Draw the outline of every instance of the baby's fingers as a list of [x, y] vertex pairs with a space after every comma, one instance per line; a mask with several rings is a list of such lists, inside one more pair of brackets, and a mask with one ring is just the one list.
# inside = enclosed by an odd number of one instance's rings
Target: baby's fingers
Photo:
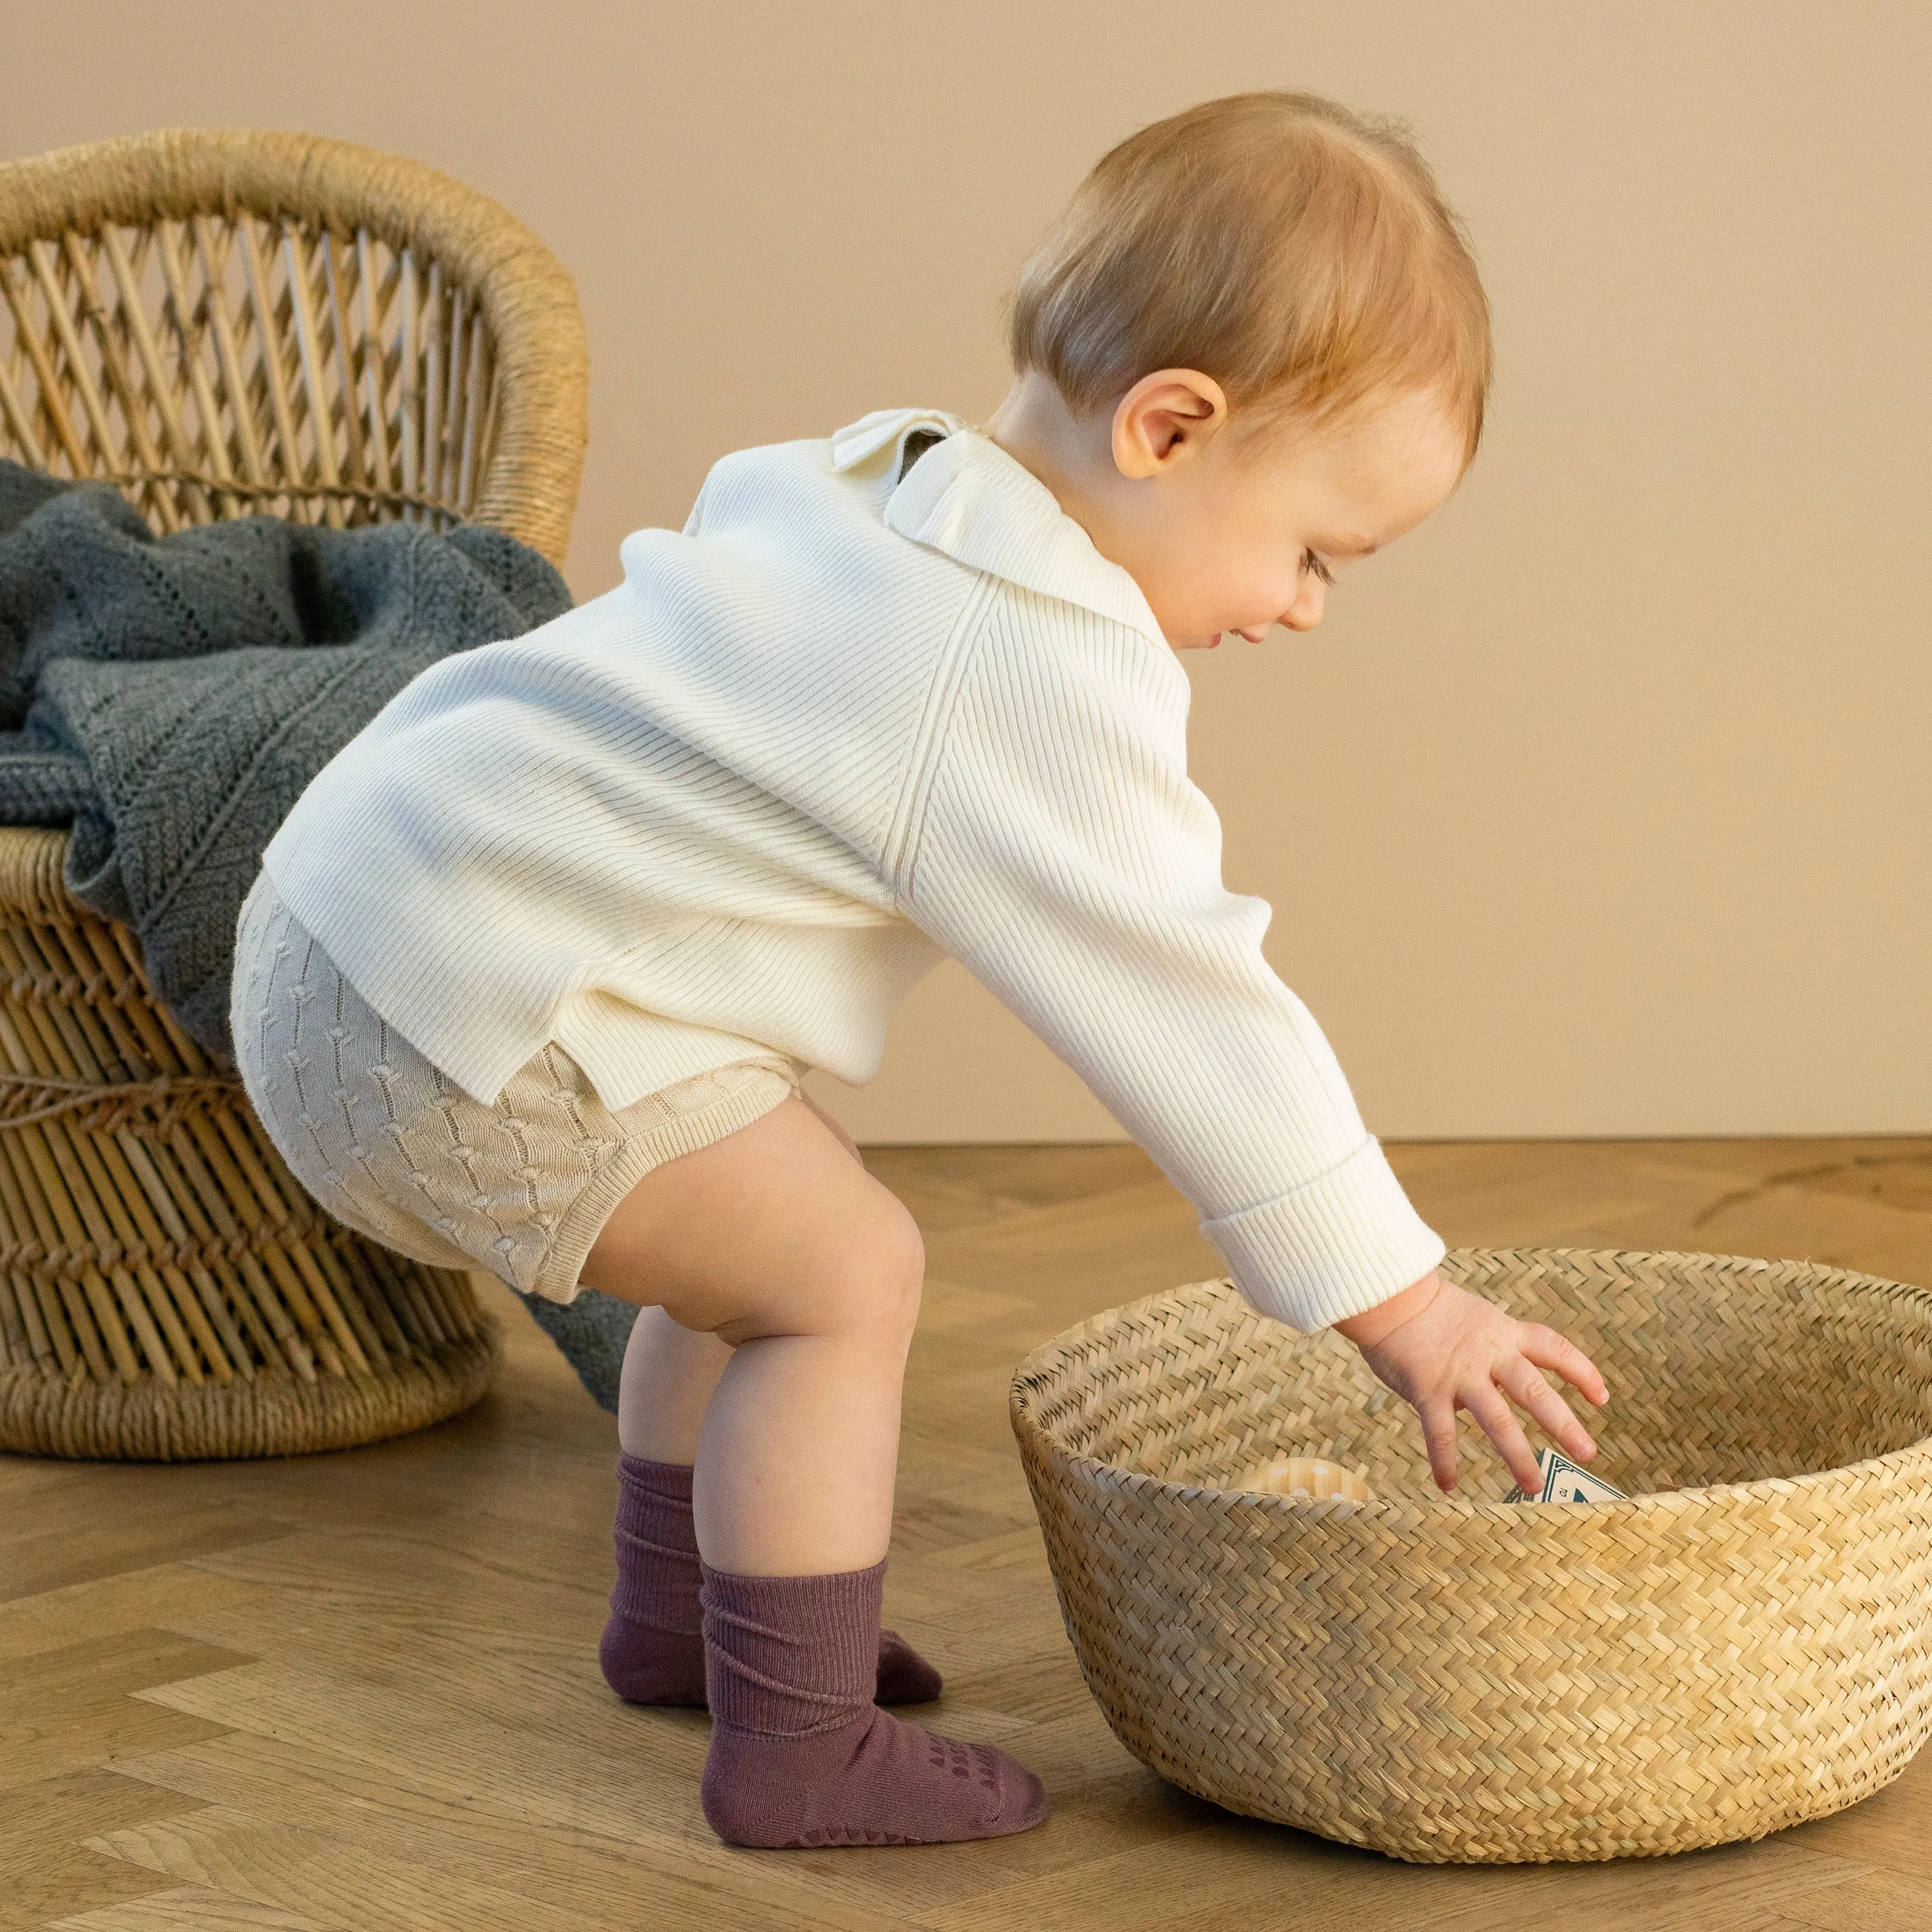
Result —
[[1464, 1405], [1492, 1443], [1520, 1489], [1532, 1496], [1540, 1490], [1542, 1476], [1524, 1432], [1515, 1414], [1500, 1392], [1492, 1385], [1479, 1391], [1472, 1391], [1464, 1397]]
[[1418, 1411], [1434, 1479], [1438, 1488], [1446, 1492], [1455, 1488], [1457, 1471], [1457, 1434], [1454, 1403], [1438, 1400], [1418, 1406]]
[[1600, 1406], [1607, 1400], [1607, 1388], [1594, 1364], [1568, 1339], [1556, 1330], [1540, 1324], [1523, 1323], [1520, 1345], [1522, 1354], [1537, 1366], [1556, 1371], [1593, 1404]]
[[1597, 1451], [1594, 1441], [1562, 1396], [1545, 1382], [1541, 1374], [1526, 1360], [1520, 1360], [1497, 1378], [1513, 1401], [1533, 1418], [1548, 1436], [1574, 1460], [1580, 1462], [1593, 1458]]

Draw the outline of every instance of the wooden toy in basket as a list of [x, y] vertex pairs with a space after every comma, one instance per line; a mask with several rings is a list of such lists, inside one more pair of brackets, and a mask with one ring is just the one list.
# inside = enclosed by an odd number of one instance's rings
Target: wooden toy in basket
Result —
[[[1932, 1293], [1810, 1264], [1684, 1255], [1525, 1250], [1453, 1253], [1444, 1269], [1473, 1288], [1572, 1336], [1604, 1371], [1612, 1398], [1589, 1421], [1624, 1501], [1510, 1502], [1502, 1465], [1465, 1432], [1463, 1494], [1435, 1491], [1414, 1416], [1331, 1332], [1303, 1336], [1258, 1316], [1224, 1282], [1196, 1284], [1098, 1316], [1030, 1354], [1013, 1383], [1011, 1410], [1072, 1641], [1091, 1690], [1122, 1743], [1166, 1778], [1226, 1807], [1417, 1862], [1583, 1860], [1677, 1851], [1762, 1834], [1849, 1805], [1894, 1779], [1932, 1731]], [[1358, 1472], [1368, 1497], [1248, 1493], [1238, 1486], [1259, 1465], [1292, 1456]]]
[[[384, 519], [491, 524], [560, 562], [574, 510], [584, 448], [588, 370], [580, 318], [569, 278], [533, 235], [488, 199], [418, 164], [333, 141], [290, 134], [184, 130], [140, 136], [0, 165], [0, 455], [53, 475], [115, 482], [160, 531], [262, 512], [340, 527]], [[62, 832], [0, 830], [0, 1448], [66, 1456], [162, 1460], [278, 1454], [340, 1447], [420, 1427], [475, 1402], [495, 1374], [500, 1344], [465, 1276], [400, 1258], [332, 1221], [289, 1175], [230, 1069], [214, 1066], [154, 997], [134, 938], [65, 892]]]

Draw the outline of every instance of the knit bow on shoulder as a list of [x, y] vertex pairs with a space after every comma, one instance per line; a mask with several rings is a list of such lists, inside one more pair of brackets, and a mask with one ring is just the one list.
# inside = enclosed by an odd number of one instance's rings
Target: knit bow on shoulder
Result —
[[896, 473], [906, 438], [916, 430], [925, 430], [948, 436], [968, 427], [962, 419], [949, 413], [928, 410], [902, 408], [874, 411], [836, 433], [832, 440], [832, 469], [838, 473], [853, 470], [890, 446], [894, 453], [890, 473]]

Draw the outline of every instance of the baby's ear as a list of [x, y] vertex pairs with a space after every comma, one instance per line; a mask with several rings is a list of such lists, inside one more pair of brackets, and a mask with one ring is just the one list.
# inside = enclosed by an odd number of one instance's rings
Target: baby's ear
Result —
[[1228, 412], [1226, 394], [1215, 380], [1196, 370], [1171, 368], [1143, 376], [1122, 397], [1114, 412], [1112, 449], [1116, 466], [1124, 476], [1138, 479], [1166, 474], [1199, 452], [1226, 422]]

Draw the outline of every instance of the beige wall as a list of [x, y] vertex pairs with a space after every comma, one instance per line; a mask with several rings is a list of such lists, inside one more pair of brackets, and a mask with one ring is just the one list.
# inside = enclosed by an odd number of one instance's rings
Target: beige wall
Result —
[[[1412, 117], [1475, 236], [1497, 314], [1501, 379], [1489, 445], [1462, 493], [1432, 524], [1349, 577], [1318, 634], [1194, 658], [1196, 772], [1224, 814], [1229, 881], [1274, 903], [1272, 958], [1328, 1027], [1374, 1128], [1391, 1136], [1908, 1131], [1932, 1128], [1932, 9], [1912, 0], [1325, 4], [962, 0], [953, 5], [424, 2], [28, 2], [10, 10], [0, 152], [19, 153], [169, 122], [301, 127], [411, 153], [480, 185], [533, 224], [576, 275], [592, 344], [592, 444], [570, 574], [580, 595], [609, 584], [624, 531], [681, 518], [709, 463], [736, 446], [828, 430], [871, 406], [916, 400], [983, 416], [1004, 386], [995, 304], [1020, 256], [1090, 162], [1132, 128], [1202, 98], [1256, 86], [1301, 85]], [[831, 1099], [872, 1139], [1092, 1138], [1114, 1131], [1076, 1079], [952, 968], [914, 995], [873, 1087]]]

